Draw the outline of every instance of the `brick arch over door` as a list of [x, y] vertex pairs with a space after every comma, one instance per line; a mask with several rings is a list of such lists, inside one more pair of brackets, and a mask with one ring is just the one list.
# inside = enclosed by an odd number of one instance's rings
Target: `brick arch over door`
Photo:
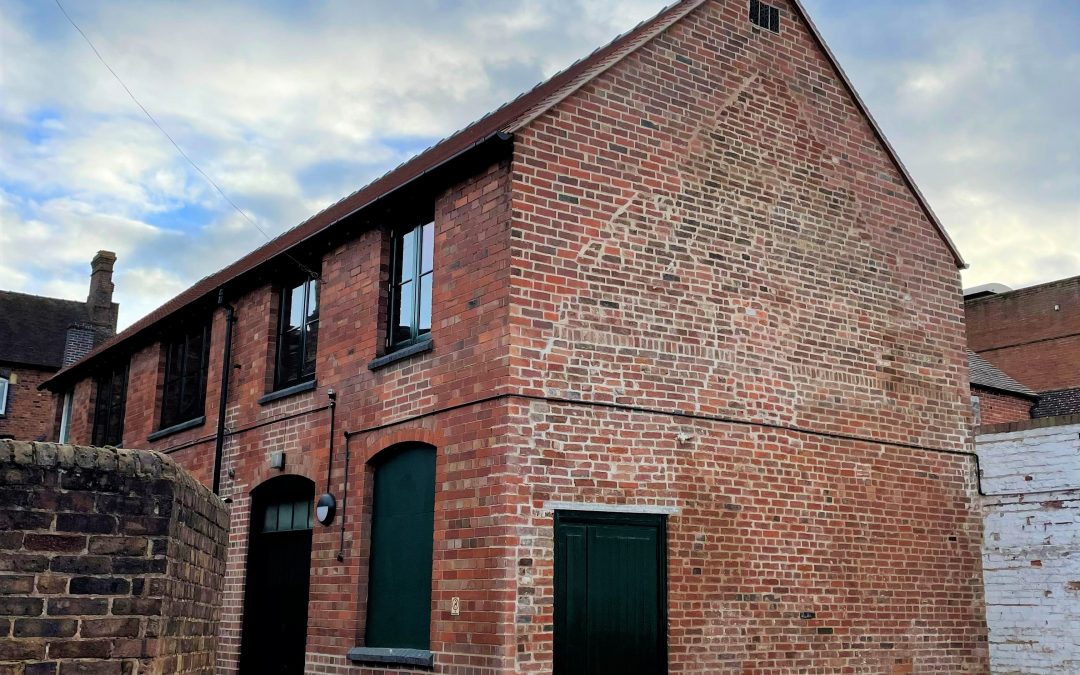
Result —
[[437, 427], [435, 418], [431, 417], [422, 420], [382, 430], [368, 434], [362, 447], [362, 454], [364, 463], [369, 464], [382, 454], [407, 445], [424, 445], [435, 449], [441, 447], [445, 444], [445, 439]]

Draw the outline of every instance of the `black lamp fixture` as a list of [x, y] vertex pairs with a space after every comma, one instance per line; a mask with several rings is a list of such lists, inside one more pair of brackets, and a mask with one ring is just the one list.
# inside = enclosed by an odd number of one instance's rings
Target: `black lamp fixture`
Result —
[[336, 512], [336, 498], [330, 493], [331, 473], [333, 462], [333, 449], [336, 396], [335, 390], [331, 388], [326, 392], [329, 400], [330, 420], [329, 452], [327, 478], [327, 492], [321, 495], [316, 502], [316, 520], [325, 527], [331, 524]]
[[336, 500], [334, 496], [328, 492], [321, 495], [316, 502], [316, 518], [320, 524], [326, 526], [332, 523], [336, 512]]

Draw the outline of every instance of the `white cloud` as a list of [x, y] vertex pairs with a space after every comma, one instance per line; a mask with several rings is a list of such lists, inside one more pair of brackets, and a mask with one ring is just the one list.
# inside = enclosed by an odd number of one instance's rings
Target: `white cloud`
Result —
[[[449, 11], [439, 3], [337, 3], [281, 8], [276, 13], [257, 3], [143, 3], [73, 4], [67, 8], [112, 66], [190, 156], [271, 236], [285, 230], [407, 158], [412, 152], [474, 119], [659, 8], [658, 1], [559, 3], [523, 0], [516, 3], [480, 2]], [[116, 283], [122, 324], [128, 324], [186, 286], [264, 242], [263, 236], [222, 201], [148, 122], [54, 7], [24, 2], [0, 16], [0, 42], [20, 59], [0, 59], [4, 95], [0, 100], [0, 246], [22, 261], [47, 247], [50, 261], [17, 266], [0, 261], [0, 284], [10, 288], [75, 297], [84, 295], [87, 261], [99, 247], [118, 252]]]
[[1080, 52], [1074, 37], [1080, 30], [1080, 6], [1063, 2], [1051, 15], [1032, 11], [1029, 5], [999, 0], [966, 5], [959, 20], [954, 5], [933, 2], [865, 4], [860, 12], [846, 11], [846, 5], [825, 0], [808, 0], [813, 14], [859, 90], [971, 266], [963, 275], [966, 287], [995, 281], [1018, 287], [1080, 273], [1080, 185], [1080, 88], [1069, 85], [1080, 80]]
[[[210, 2], [146, 3], [122, 0], [108, 3], [68, 3], [70, 12], [110, 63], [176, 140], [266, 232], [277, 234], [366, 183], [428, 143], [464, 125], [659, 10], [665, 0], [521, 0], [448, 5], [436, 2], [331, 2], [309, 5]], [[54, 6], [30, 2], [8, 3], [0, 17], [0, 44], [7, 58], [0, 59], [0, 287], [83, 298], [89, 259], [98, 248], [116, 250], [121, 324], [128, 324], [178, 291], [264, 242], [263, 236], [233, 211], [149, 124]], [[1079, 221], [1076, 212], [1076, 92], [1045, 93], [1045, 86], [1080, 79], [1080, 54], [1044, 56], [1051, 42], [1025, 9], [997, 3], [965, 17], [963, 32], [935, 19], [936, 5], [866, 6], [890, 18], [880, 22], [860, 11], [830, 15], [827, 0], [810, 0], [828, 37], [838, 36], [833, 45], [974, 268], [966, 277], [1015, 283], [1080, 271], [1076, 253], [1053, 251]], [[1056, 68], [1032, 71], [1041, 58]], [[924, 49], [901, 50], [904, 39]]]

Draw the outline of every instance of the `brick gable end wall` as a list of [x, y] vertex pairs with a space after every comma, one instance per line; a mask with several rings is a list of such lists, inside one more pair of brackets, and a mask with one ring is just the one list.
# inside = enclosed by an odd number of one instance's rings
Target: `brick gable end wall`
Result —
[[512, 336], [514, 386], [546, 401], [519, 405], [515, 444], [524, 473], [516, 495], [524, 514], [518, 557], [518, 671], [549, 673], [552, 657], [552, 501], [677, 510], [669, 519], [668, 637], [672, 673], [870, 669], [876, 672], [983, 672], [986, 656], [979, 555], [981, 524], [976, 511], [971, 459], [938, 451], [965, 451], [970, 418], [959, 278], [953, 259], [808, 32], [783, 2], [780, 36], [749, 26], [744, 2], [709, 2], [517, 134], [514, 159]]

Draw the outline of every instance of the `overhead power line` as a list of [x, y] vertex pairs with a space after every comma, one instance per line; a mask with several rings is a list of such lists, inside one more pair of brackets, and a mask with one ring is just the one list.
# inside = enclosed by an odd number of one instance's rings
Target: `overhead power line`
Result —
[[[240, 208], [208, 174], [189, 156], [140, 101], [122, 79], [108, 63], [86, 34], [71, 17], [59, 0], [54, 0], [56, 5], [70, 24], [82, 37], [98, 59], [152, 124], [164, 135], [176, 150], [219, 194], [233, 209], [265, 237], [270, 242], [273, 238], [253, 219]], [[313, 278], [320, 278], [317, 273], [287, 253], [284, 254], [307, 274]]]

